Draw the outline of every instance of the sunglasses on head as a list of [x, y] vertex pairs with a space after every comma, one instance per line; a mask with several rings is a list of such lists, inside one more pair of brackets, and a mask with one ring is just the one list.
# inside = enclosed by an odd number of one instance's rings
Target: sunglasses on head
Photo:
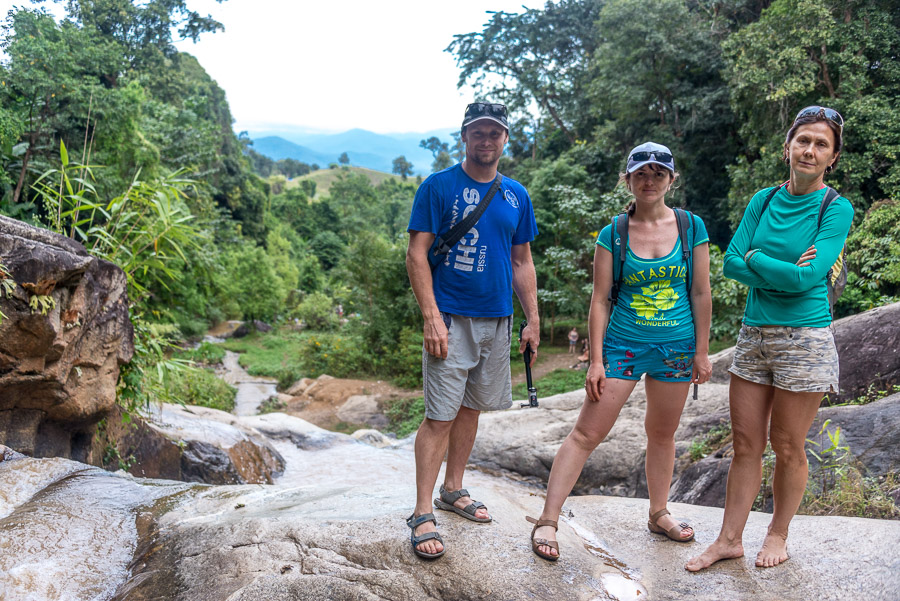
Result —
[[505, 105], [496, 103], [475, 102], [470, 104], [466, 107], [466, 117], [486, 114], [505, 118], [507, 115], [507, 109]]
[[641, 152], [636, 152], [631, 155], [628, 160], [631, 162], [641, 162], [655, 160], [664, 163], [671, 163], [673, 159], [673, 155], [665, 152], [655, 152], [639, 151]]
[[795, 122], [802, 117], [811, 116], [816, 116], [820, 114], [837, 125], [841, 128], [844, 126], [844, 121], [840, 113], [833, 109], [816, 105], [813, 105], [805, 108], [798, 112], [795, 118]]

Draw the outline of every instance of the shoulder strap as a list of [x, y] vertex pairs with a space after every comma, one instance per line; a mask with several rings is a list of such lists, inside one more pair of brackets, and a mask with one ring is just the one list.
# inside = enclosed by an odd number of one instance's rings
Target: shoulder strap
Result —
[[773, 188], [768, 194], [760, 211], [760, 217], [764, 213], [772, 199], [779, 190], [787, 185], [788, 182], [786, 182]]
[[624, 265], [627, 253], [628, 233], [628, 215], [626, 211], [614, 217], [612, 232], [613, 262], [613, 283], [608, 297], [614, 307], [617, 304], [619, 291], [620, 290], [623, 277]]
[[[693, 246], [692, 242], [695, 232], [690, 228], [693, 221], [693, 215], [688, 211], [678, 208], [673, 208], [676, 218], [679, 237], [682, 249], [682, 259], [687, 268], [686, 281], [688, 295], [690, 295], [692, 280], [692, 250]], [[692, 235], [689, 241], [688, 233], [690, 230]]]
[[459, 222], [443, 236], [438, 237], [429, 258], [432, 271], [440, 264], [441, 260], [465, 235], [475, 225], [487, 208], [494, 196], [501, 186], [502, 182], [502, 175], [498, 173], [486, 195], [466, 218]]
[[840, 195], [836, 190], [829, 186], [823, 198], [820, 208], [818, 218], [818, 227], [820, 228], [824, 214], [828, 208]]

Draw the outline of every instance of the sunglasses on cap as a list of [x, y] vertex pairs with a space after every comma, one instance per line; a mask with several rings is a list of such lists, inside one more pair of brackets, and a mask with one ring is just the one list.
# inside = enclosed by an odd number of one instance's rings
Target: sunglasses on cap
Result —
[[833, 109], [816, 105], [809, 106], [799, 111], [794, 120], [795, 122], [802, 117], [811, 116], [818, 116], [820, 114], [837, 125], [838, 127], [843, 128], [844, 124], [844, 121], [840, 113]]
[[483, 115], [488, 115], [505, 118], [507, 117], [507, 109], [505, 105], [497, 103], [492, 103], [476, 102], [474, 103], [470, 103], [466, 108], [465, 117], [467, 118]]
[[629, 156], [628, 162], [642, 162], [654, 160], [663, 163], [671, 163], [673, 160], [673, 155], [665, 152], [647, 151], [638, 151]]

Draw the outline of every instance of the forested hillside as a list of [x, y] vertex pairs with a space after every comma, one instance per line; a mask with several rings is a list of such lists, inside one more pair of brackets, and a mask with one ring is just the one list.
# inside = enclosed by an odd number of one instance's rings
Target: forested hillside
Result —
[[[172, 35], [191, 38], [221, 29], [215, 18], [192, 13], [184, 0], [69, 1], [61, 23], [38, 8], [14, 8], [3, 25], [0, 76], [0, 213], [69, 235], [126, 270], [137, 334], [137, 360], [122, 375], [123, 398], [135, 403], [166, 392], [166, 345], [201, 334], [209, 325], [229, 318], [307, 324], [300, 370], [372, 374], [416, 385], [421, 351], [421, 321], [405, 273], [406, 225], [416, 185], [392, 177], [374, 186], [368, 177], [341, 170], [325, 195], [310, 183], [290, 186], [272, 175], [301, 176], [310, 167], [255, 155], [248, 138], [235, 135], [224, 92], [193, 57], [174, 49]], [[650, 138], [672, 147], [683, 181], [673, 198], [705, 218], [713, 241], [723, 248], [752, 192], [785, 179], [788, 170], [780, 163], [782, 138], [796, 110], [812, 103], [836, 107], [846, 118], [845, 151], [829, 181], [855, 204], [858, 219], [849, 242], [851, 281], [838, 309], [842, 316], [884, 303], [900, 294], [900, 15], [895, 2], [838, 0], [710, 1], [563, 0], [517, 14], [493, 13], [482, 31], [459, 34], [448, 46], [461, 68], [460, 81], [475, 85], [482, 99], [506, 102], [513, 111], [509, 149], [500, 170], [524, 183], [532, 194], [541, 234], [534, 244], [545, 338], [586, 321], [593, 237], [627, 201], [615, 182], [629, 148]], [[744, 306], [742, 286], [721, 277], [721, 252], [713, 248], [714, 336], [726, 345]], [[341, 326], [334, 309], [340, 304], [349, 320]]]

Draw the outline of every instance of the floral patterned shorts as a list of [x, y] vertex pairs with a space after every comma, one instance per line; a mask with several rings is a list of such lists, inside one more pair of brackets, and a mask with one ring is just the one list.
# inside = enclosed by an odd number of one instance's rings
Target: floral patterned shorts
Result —
[[667, 382], [683, 382], [690, 381], [692, 373], [693, 357], [695, 353], [695, 339], [690, 339], [664, 343], [651, 343], [627, 341], [606, 335], [603, 342], [604, 363], [607, 377], [616, 379], [639, 380], [644, 373], [656, 380]]

